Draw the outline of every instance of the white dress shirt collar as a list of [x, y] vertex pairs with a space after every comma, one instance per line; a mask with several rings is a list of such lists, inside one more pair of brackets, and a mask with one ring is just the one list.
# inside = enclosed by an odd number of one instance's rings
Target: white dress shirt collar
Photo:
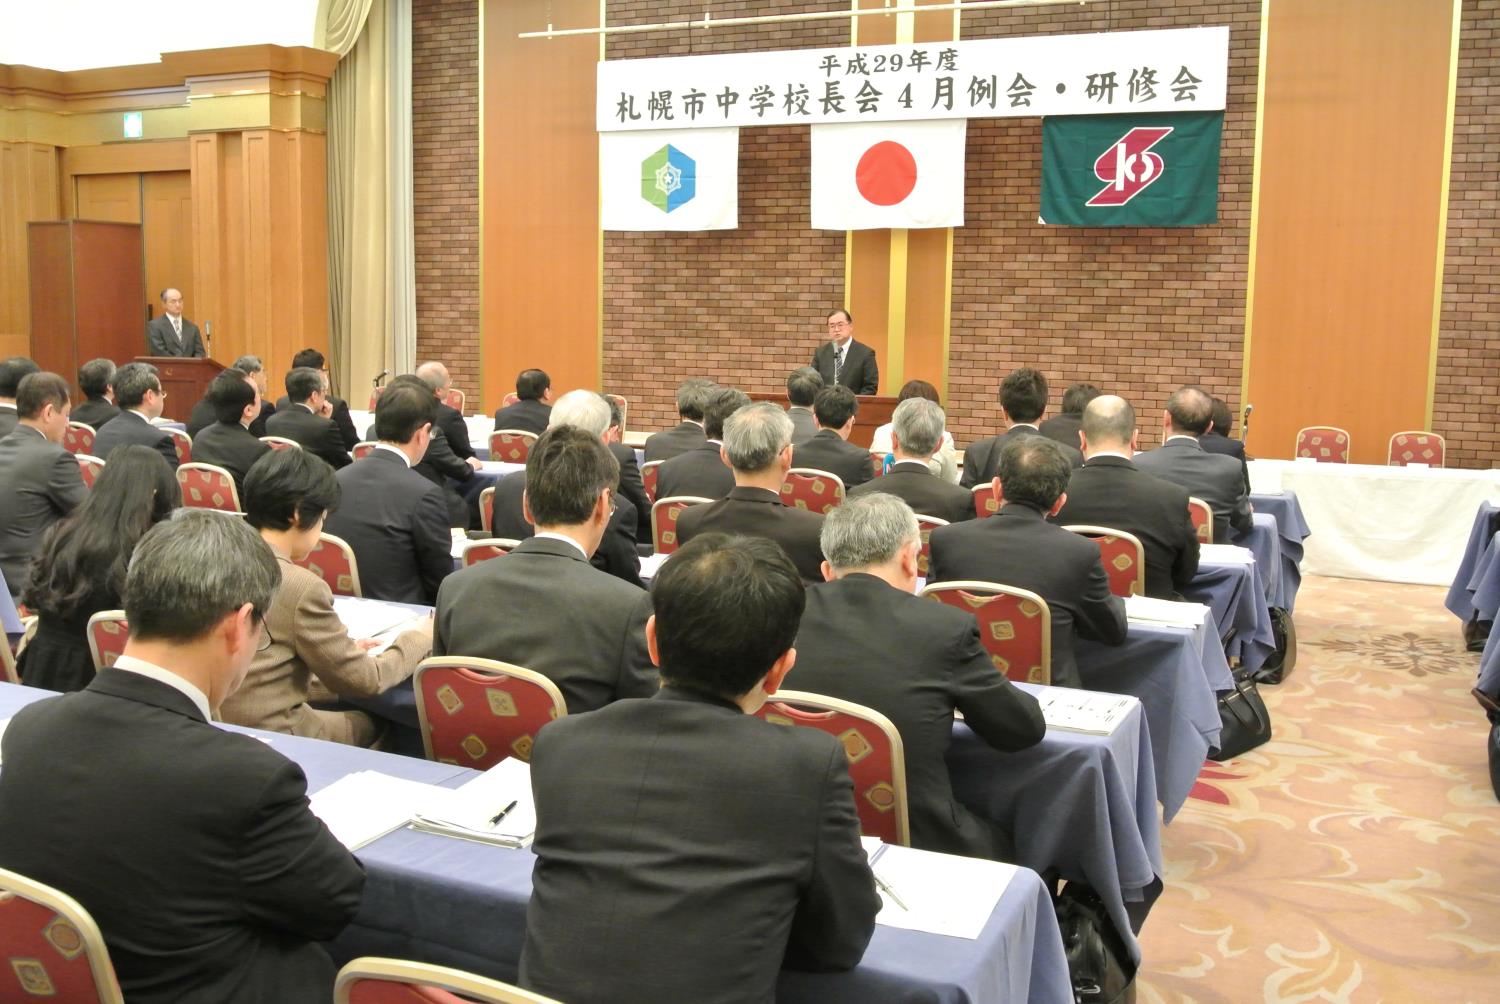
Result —
[[1199, 441], [1198, 437], [1187, 434], [1175, 434], [1167, 437], [1163, 445], [1177, 439], [1192, 441], [1190, 442], [1198, 443]]
[[144, 676], [174, 688], [190, 699], [202, 714], [205, 722], [213, 719], [207, 696], [193, 684], [177, 674], [134, 657], [120, 655], [112, 667]]
[[1114, 457], [1133, 461], [1133, 455], [1129, 453], [1116, 451], [1105, 451], [1102, 450], [1091, 453], [1087, 459], [1091, 460], [1100, 457]]
[[409, 468], [413, 466], [409, 456], [402, 450], [396, 446], [382, 442], [375, 445], [374, 449], [379, 450], [385, 450], [393, 453], [399, 456], [405, 465]]
[[589, 560], [589, 556], [583, 547], [570, 537], [560, 533], [545, 531], [534, 533], [534, 539], [547, 539], [564, 541], [574, 547], [585, 561]]
[[15, 403], [11, 402], [0, 402], [0, 410], [17, 411], [17, 407]]

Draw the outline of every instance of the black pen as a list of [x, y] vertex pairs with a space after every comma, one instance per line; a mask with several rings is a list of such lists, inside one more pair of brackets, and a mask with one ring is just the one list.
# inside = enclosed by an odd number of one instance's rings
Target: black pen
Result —
[[514, 800], [489, 820], [489, 825], [493, 826], [499, 823], [511, 811], [517, 806], [519, 800]]

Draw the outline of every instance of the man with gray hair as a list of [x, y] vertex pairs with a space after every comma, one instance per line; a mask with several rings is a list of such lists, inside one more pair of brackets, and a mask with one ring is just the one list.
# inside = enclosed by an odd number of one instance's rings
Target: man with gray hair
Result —
[[1199, 544], [1187, 510], [1188, 492], [1180, 486], [1154, 476], [1137, 467], [1133, 459], [1139, 440], [1134, 409], [1124, 398], [1106, 394], [1091, 401], [1085, 409], [1080, 433], [1087, 462], [1074, 472], [1067, 487], [1067, 501], [1052, 518], [1057, 524], [1102, 526], [1131, 533], [1141, 540], [1145, 553], [1147, 596], [1172, 600], [1193, 578], [1198, 568]]
[[1207, 452], [1199, 442], [1213, 423], [1214, 399], [1201, 388], [1185, 385], [1170, 396], [1163, 414], [1163, 445], [1134, 457], [1135, 464], [1141, 470], [1183, 487], [1190, 495], [1208, 503], [1213, 515], [1213, 541], [1228, 543], [1231, 529], [1240, 533], [1248, 532], [1253, 526], [1252, 513], [1240, 464], [1235, 458]]
[[935, 402], [919, 397], [912, 397], [898, 404], [893, 413], [891, 432], [894, 462], [886, 474], [872, 479], [849, 490], [850, 497], [879, 493], [895, 495], [907, 503], [916, 513], [951, 523], [969, 520], [975, 515], [972, 494], [932, 472], [927, 462], [942, 448], [945, 419], [944, 410]]
[[998, 474], [990, 488], [1005, 505], [995, 516], [957, 526], [941, 527], [932, 532], [928, 582], [979, 580], [1025, 589], [1041, 596], [1048, 606], [1051, 624], [1051, 683], [1056, 686], [1083, 688], [1075, 656], [1075, 635], [1117, 646], [1125, 641], [1127, 624], [1123, 600], [1112, 595], [1097, 544], [1045, 521], [1065, 504], [1072, 467], [1060, 444], [1043, 435], [1012, 438], [1001, 449]]
[[452, 452], [478, 470], [479, 463], [470, 442], [468, 430], [461, 411], [449, 405], [445, 399], [452, 385], [452, 379], [445, 365], [438, 361], [429, 361], [418, 366], [414, 374], [431, 388], [438, 402], [435, 426], [443, 431]]
[[356, 914], [362, 896], [364, 868], [309, 810], [303, 770], [263, 741], [215, 727], [216, 710], [239, 687], [265, 637], [262, 620], [280, 580], [276, 558], [243, 519], [187, 508], [150, 530], [135, 549], [122, 598], [130, 631], [123, 655], [82, 691], [33, 703], [15, 714], [4, 736], [0, 799], [0, 866], [58, 888], [78, 900], [98, 924], [126, 999], [151, 1004], [188, 1000], [306, 1004], [328, 1000], [336, 970], [319, 942], [334, 938]]
[[716, 500], [724, 498], [735, 485], [733, 473], [722, 458], [721, 448], [723, 441], [725, 423], [732, 414], [751, 403], [747, 394], [735, 388], [717, 386], [711, 392], [703, 410], [703, 431], [705, 439], [700, 445], [663, 462], [657, 470], [657, 499], [677, 496], [692, 496]]
[[802, 366], [792, 371], [786, 382], [786, 391], [789, 403], [787, 412], [794, 425], [792, 441], [794, 446], [807, 442], [817, 434], [818, 427], [813, 408], [817, 395], [825, 386], [822, 375], [813, 366]]
[[780, 490], [786, 473], [791, 468], [792, 421], [781, 408], [770, 402], [758, 402], [736, 410], [725, 423], [722, 456], [733, 472], [735, 486], [723, 500], [687, 508], [678, 518], [678, 542], [683, 545], [700, 533], [716, 532], [766, 538], [781, 546], [806, 582], [821, 582], [822, 555], [819, 540], [824, 518], [821, 514], [782, 505]]
[[849, 499], [825, 517], [821, 534], [825, 583], [810, 590], [796, 645], [798, 657], [785, 686], [851, 701], [875, 709], [893, 721], [903, 740], [912, 844], [919, 849], [1005, 860], [1013, 846], [1009, 834], [966, 809], [954, 798], [944, 757], [951, 741], [954, 708], [963, 713], [965, 724], [994, 748], [1005, 751], [1021, 750], [1040, 742], [1046, 730], [1037, 701], [999, 673], [981, 644], [977, 622], [970, 614], [915, 596], [920, 541], [914, 512], [896, 495], [877, 493]]
[[645, 462], [663, 461], [700, 446], [704, 443], [704, 411], [711, 393], [716, 385], [712, 380], [700, 377], [692, 377], [683, 381], [676, 390], [676, 405], [680, 420], [678, 426], [650, 435], [645, 444]]
[[[590, 560], [594, 567], [639, 588], [645, 588], [640, 576], [640, 563], [636, 545], [638, 522], [636, 507], [619, 493], [617, 464], [611, 501], [614, 507], [604, 537], [591, 553]], [[604, 444], [608, 440], [610, 421], [610, 404], [602, 395], [590, 390], [577, 389], [563, 395], [551, 406], [548, 430], [564, 427], [579, 429]], [[503, 477], [495, 486], [493, 501], [492, 533], [498, 537], [526, 540], [537, 532], [524, 508], [528, 471], [519, 471]]]

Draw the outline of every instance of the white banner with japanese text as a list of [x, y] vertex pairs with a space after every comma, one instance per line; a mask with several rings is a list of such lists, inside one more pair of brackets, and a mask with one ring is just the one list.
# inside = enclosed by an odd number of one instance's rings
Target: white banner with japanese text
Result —
[[598, 63], [596, 123], [599, 132], [880, 121], [1221, 110], [1225, 107], [1228, 66], [1228, 27], [1193, 28], [676, 57], [606, 60]]

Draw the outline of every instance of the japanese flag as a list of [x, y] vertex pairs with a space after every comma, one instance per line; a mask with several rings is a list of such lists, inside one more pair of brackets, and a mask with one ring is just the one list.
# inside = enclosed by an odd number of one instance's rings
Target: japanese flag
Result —
[[812, 227], [816, 229], [847, 230], [890, 228], [937, 228], [963, 225], [966, 120], [812, 125], [811, 129]]
[[621, 231], [689, 231], [737, 228], [738, 128], [713, 128], [658, 131], [607, 132], [599, 134], [602, 229]]

